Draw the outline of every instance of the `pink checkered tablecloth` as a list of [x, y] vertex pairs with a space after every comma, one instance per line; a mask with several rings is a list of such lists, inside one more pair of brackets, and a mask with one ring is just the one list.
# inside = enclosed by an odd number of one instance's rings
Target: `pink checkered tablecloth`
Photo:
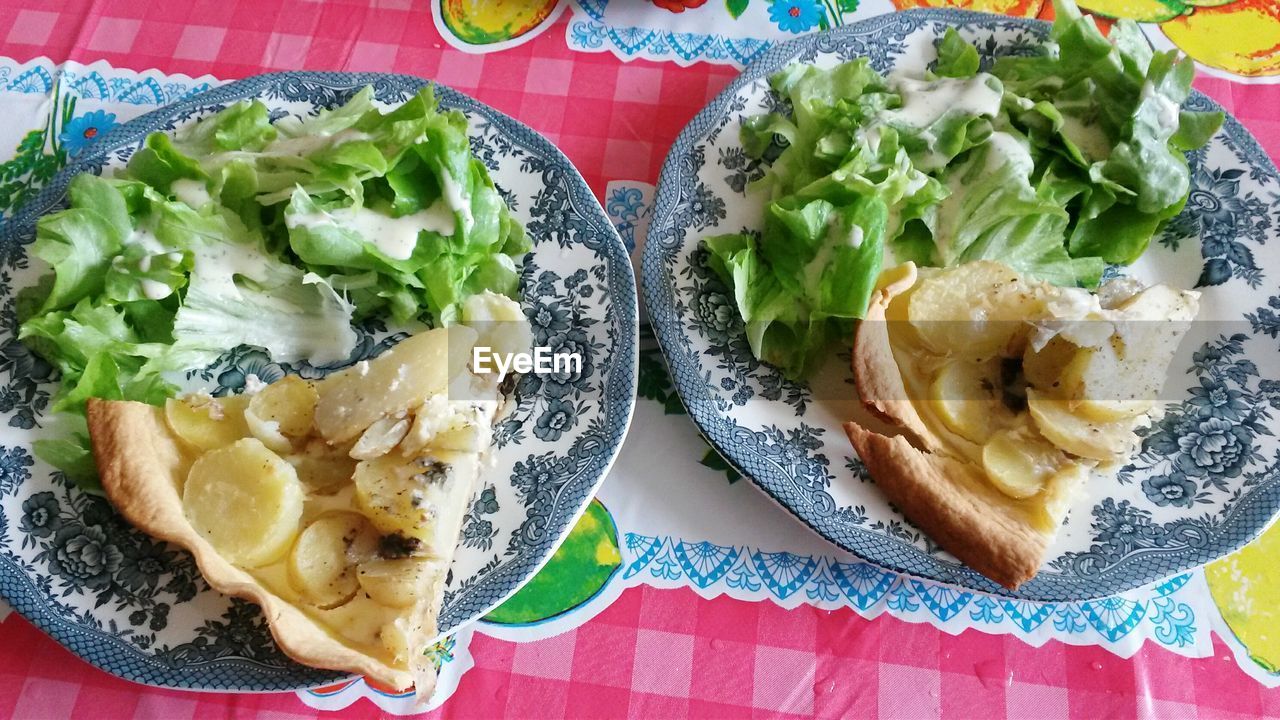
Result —
[[[688, 590], [657, 590], [645, 587], [628, 590], [603, 613], [577, 629], [534, 643], [510, 643], [475, 634], [470, 648], [475, 661], [450, 701], [425, 717], [462, 718], [622, 717], [641, 718], [849, 717], [918, 718], [1004, 717], [1049, 720], [1061, 718], [1251, 718], [1280, 716], [1280, 694], [1245, 678], [1226, 647], [1216, 642], [1214, 656], [1190, 660], [1150, 646], [1126, 660], [1099, 648], [1050, 644], [1040, 648], [970, 630], [957, 636], [886, 616], [869, 622], [848, 611], [829, 612], [804, 605], [789, 611], [767, 602], [745, 602], [723, 597], [706, 601]], [[15, 616], [0, 626], [0, 716], [20, 718], [164, 718], [258, 717], [279, 720], [340, 716], [305, 706], [292, 693], [236, 695], [172, 691], [139, 686], [94, 669]], [[343, 709], [341, 718], [382, 717], [377, 707], [363, 701]]]
[[[1268, 689], [1244, 673], [1225, 644], [1215, 639], [1213, 656], [1191, 659], [1148, 645], [1126, 660], [1100, 648], [1050, 642], [1039, 649], [1014, 638], [969, 630], [955, 637], [931, 625], [905, 622], [886, 615], [870, 621], [849, 610], [783, 609], [772, 603], [701, 597], [691, 591], [632, 587], [596, 617], [575, 629], [537, 642], [514, 643], [474, 634], [469, 649], [476, 665], [464, 674], [454, 695], [431, 715], [446, 717], [781, 717], [1122, 717], [1211, 718], [1280, 716], [1280, 690]], [[691, 117], [737, 73], [732, 67], [703, 62], [688, 67], [571, 50], [566, 40], [566, 17], [529, 42], [487, 55], [453, 49], [437, 31], [428, 0], [302, 2], [289, 0], [46, 0], [6, 0], [0, 4], [0, 55], [23, 61], [43, 56], [56, 62], [105, 60], [115, 67], [232, 79], [280, 69], [397, 71], [440, 80], [522, 120], [561, 146], [600, 196], [611, 179], [655, 181], [667, 148]], [[185, 718], [234, 717], [307, 718], [329, 715], [302, 703], [296, 695], [188, 693], [144, 687], [111, 676], [76, 658], [15, 614], [0, 622], [0, 717]], [[1196, 84], [1240, 118], [1272, 155], [1280, 158], [1280, 85], [1246, 85], [1203, 75]], [[374, 717], [383, 711], [362, 700], [344, 709], [342, 717]]]

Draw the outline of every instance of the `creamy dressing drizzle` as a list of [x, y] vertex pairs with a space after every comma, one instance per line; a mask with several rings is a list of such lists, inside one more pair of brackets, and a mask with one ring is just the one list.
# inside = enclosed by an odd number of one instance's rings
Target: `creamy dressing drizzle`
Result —
[[925, 128], [933, 124], [950, 112], [979, 116], [993, 117], [998, 113], [1003, 91], [994, 88], [988, 83], [995, 78], [987, 73], [980, 73], [969, 79], [944, 78], [928, 81], [906, 77], [895, 73], [891, 78], [891, 83], [902, 99], [902, 108], [885, 112], [887, 117], [900, 123], [918, 128]]
[[318, 150], [328, 147], [337, 147], [345, 143], [372, 139], [368, 133], [348, 128], [332, 134], [311, 134], [294, 137], [279, 137], [266, 145], [262, 151], [264, 155], [281, 157], [290, 156], [300, 157], [311, 154]]
[[469, 232], [474, 224], [474, 218], [471, 211], [470, 198], [465, 197], [461, 187], [454, 179], [447, 169], [442, 168], [440, 180], [443, 197], [453, 211], [461, 216], [463, 233]]
[[183, 178], [174, 181], [171, 186], [171, 191], [176, 199], [193, 208], [199, 208], [211, 202], [211, 197], [203, 181], [187, 178]]
[[[175, 262], [181, 260], [181, 253], [170, 252], [149, 229], [140, 227], [134, 229], [124, 243], [125, 246], [137, 246], [141, 248], [147, 253], [138, 259], [138, 270], [144, 273], [150, 271], [154, 256], [163, 256]], [[173, 290], [165, 283], [143, 277], [139, 282], [144, 297], [151, 300], [161, 300], [172, 294]], [[111, 261], [116, 268], [123, 269], [124, 261], [123, 256], [118, 256]]]
[[220, 243], [216, 245], [196, 245], [193, 249], [193, 281], [197, 279], [207, 292], [213, 295], [243, 299], [242, 295], [234, 280], [237, 275], [259, 282], [267, 282], [265, 271], [269, 263], [276, 262], [259, 249], [250, 245]]
[[149, 229], [141, 227], [134, 229], [128, 238], [125, 240], [124, 245], [138, 245], [150, 255], [165, 254], [168, 250]]
[[1013, 172], [1021, 176], [1029, 176], [1034, 169], [1034, 162], [1030, 152], [1028, 144], [1009, 133], [1001, 131], [997, 131], [992, 133], [986, 141], [987, 149], [984, 168], [986, 172], [991, 172], [1006, 164], [1011, 165]]
[[409, 259], [416, 248], [421, 231], [430, 231], [446, 236], [452, 236], [456, 230], [455, 215], [443, 199], [438, 199], [435, 203], [419, 212], [399, 217], [394, 217], [363, 207], [355, 209], [342, 209], [331, 212], [321, 211], [288, 215], [285, 224], [289, 228], [311, 228], [327, 225], [345, 227], [355, 232], [385, 255], [396, 260]]
[[1157, 111], [1156, 118], [1160, 128], [1170, 133], [1177, 129], [1179, 122], [1179, 107], [1167, 97], [1157, 92], [1152, 82], [1148, 81], [1143, 84], [1141, 92], [1141, 101], [1150, 101], [1154, 103]]
[[337, 147], [345, 143], [372, 139], [370, 134], [350, 129], [331, 134], [315, 134], [296, 137], [279, 137], [266, 145], [261, 152], [251, 152], [240, 150], [232, 150], [215, 153], [202, 162], [205, 167], [215, 169], [220, 168], [233, 160], [243, 159], [250, 160], [258, 157], [273, 158], [303, 158], [325, 148]]

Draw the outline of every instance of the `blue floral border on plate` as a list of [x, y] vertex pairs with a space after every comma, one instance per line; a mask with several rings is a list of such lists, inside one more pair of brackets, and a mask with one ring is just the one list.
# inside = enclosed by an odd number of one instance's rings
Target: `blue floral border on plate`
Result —
[[[371, 85], [378, 100], [395, 103], [428, 84], [434, 86], [441, 105], [479, 115], [510, 139], [544, 159], [567, 191], [568, 210], [591, 232], [578, 232], [576, 240], [603, 257], [614, 304], [610, 330], [615, 346], [604, 392], [605, 414], [601, 428], [580, 438], [568, 452], [576, 461], [575, 471], [545, 511], [542, 533], [516, 553], [487, 568], [484, 577], [446, 596], [438, 624], [448, 630], [470, 621], [514, 592], [549, 559], [562, 538], [569, 532], [616, 458], [634, 409], [638, 351], [638, 307], [634, 275], [628, 252], [597, 199], [565, 155], [545, 138], [521, 122], [442, 84], [411, 76], [382, 73], [284, 72], [260, 75], [223, 85], [164, 107], [113, 128], [81, 152], [24, 207], [0, 223], [0, 257], [9, 258], [32, 233], [37, 219], [62, 203], [70, 180], [80, 172], [101, 170], [119, 149], [137, 145], [152, 131], [196, 114], [202, 109], [276, 91], [296, 99], [305, 98], [309, 86], [343, 91]], [[276, 667], [241, 657], [227, 656], [175, 666], [146, 655], [110, 632], [78, 624], [52, 610], [47, 597], [22, 568], [0, 554], [0, 593], [27, 619], [84, 660], [112, 674], [146, 684], [187, 689], [261, 692], [299, 689], [326, 684], [346, 675], [292, 664]], [[0, 514], [0, 542], [11, 542], [9, 519]]]
[[[720, 413], [677, 315], [670, 265], [682, 250], [683, 228], [678, 227], [679, 209], [694, 195], [697, 166], [691, 159], [696, 145], [718, 128], [738, 92], [796, 59], [806, 60], [821, 52], [835, 52], [844, 44], [867, 42], [867, 52], [882, 51], [890, 38], [905, 36], [927, 23], [1021, 29], [1039, 37], [1046, 36], [1051, 24], [1041, 20], [1006, 17], [953, 9], [915, 9], [880, 16], [775, 45], [756, 59], [688, 124], [676, 140], [662, 168], [642, 264], [642, 282], [648, 314], [683, 403], [706, 438], [727, 461], [802, 522], [835, 544], [869, 561], [889, 569], [986, 592], [1037, 601], [1070, 601], [1104, 597], [1180, 573], [1238, 549], [1262, 531], [1280, 510], [1280, 476], [1267, 477], [1235, 501], [1233, 509], [1210, 537], [1208, 530], [1190, 529], [1203, 535], [1169, 547], [1136, 547], [1099, 572], [1086, 554], [1057, 573], [1042, 573], [1016, 591], [1010, 591], [960, 564], [930, 555], [908, 542], [842, 521], [825, 490], [806, 495], [795, 488], [801, 485], [770, 458], [778, 452], [767, 439]], [[1228, 114], [1222, 130], [1231, 145], [1276, 175], [1275, 165], [1245, 128]], [[1194, 90], [1187, 103], [1201, 110], [1222, 108], [1204, 94]]]

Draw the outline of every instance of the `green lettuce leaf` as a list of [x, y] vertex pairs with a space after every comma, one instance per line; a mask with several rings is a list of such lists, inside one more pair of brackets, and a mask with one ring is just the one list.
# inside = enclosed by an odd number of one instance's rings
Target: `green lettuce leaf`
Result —
[[275, 361], [332, 364], [347, 361], [357, 339], [351, 321], [383, 313], [398, 322], [450, 323], [466, 299], [487, 290], [514, 297], [518, 293], [520, 260], [531, 246], [522, 226], [511, 215], [483, 165], [471, 155], [465, 116], [455, 111], [441, 111], [430, 88], [385, 114], [375, 106], [372, 88], [364, 88], [342, 106], [302, 119], [285, 118], [273, 123], [263, 102], [241, 101], [169, 135], [151, 134], [115, 180], [82, 174], [70, 183], [69, 208], [41, 219], [30, 252], [50, 270], [18, 295], [19, 339], [60, 371], [61, 383], [50, 406], [71, 429], [65, 436], [40, 442], [36, 452], [87, 489], [95, 486], [83, 415], [88, 398], [130, 399], [159, 405], [176, 391], [168, 374], [202, 367], [240, 344], [264, 348]]
[[937, 61], [932, 71], [939, 77], [962, 78], [968, 78], [976, 75], [980, 67], [980, 59], [976, 48], [961, 38], [957, 30], [952, 27], [948, 27], [943, 37], [937, 44]]

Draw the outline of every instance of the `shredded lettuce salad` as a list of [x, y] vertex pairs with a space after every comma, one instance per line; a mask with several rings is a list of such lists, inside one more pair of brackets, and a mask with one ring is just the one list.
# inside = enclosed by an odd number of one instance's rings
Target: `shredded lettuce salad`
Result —
[[177, 391], [164, 374], [207, 365], [237, 345], [259, 346], [280, 362], [345, 363], [359, 339], [351, 324], [373, 316], [398, 323], [452, 324], [468, 297], [487, 291], [515, 298], [521, 260], [531, 245], [481, 163], [470, 153], [465, 116], [456, 111], [441, 111], [430, 88], [385, 114], [374, 106], [372, 89], [366, 87], [342, 106], [305, 118], [274, 118], [260, 101], [241, 101], [172, 135], [153, 133], [114, 178], [83, 174], [71, 181], [68, 208], [40, 219], [30, 253], [52, 269], [18, 297], [20, 339], [59, 370], [61, 382], [50, 409], [67, 414], [69, 436], [36, 442], [35, 453], [75, 479], [90, 482], [95, 475], [82, 413], [88, 397], [137, 400], [157, 404]]
[[1107, 37], [1068, 0], [1055, 0], [1056, 19], [1048, 43], [1034, 56], [1002, 56], [984, 71], [977, 50], [950, 28], [937, 45], [937, 61], [923, 77], [878, 74], [863, 57], [828, 69], [797, 63], [772, 76], [771, 88], [789, 103], [790, 114], [773, 113], [745, 120], [740, 139], [748, 156], [773, 162], [757, 188], [768, 196], [762, 231], [706, 238], [709, 265], [731, 289], [753, 353], [796, 379], [812, 372], [832, 338], [848, 334], [849, 321], [862, 317], [885, 259], [944, 267], [981, 259], [998, 260], [1026, 274], [1060, 285], [1094, 287], [1107, 264], [1130, 264], [1140, 256], [1162, 224], [1180, 212], [1190, 192], [1190, 174], [1184, 152], [1203, 146], [1222, 124], [1222, 113], [1181, 111], [1194, 75], [1194, 62], [1173, 52], [1154, 52], [1135, 23], [1120, 19]]

